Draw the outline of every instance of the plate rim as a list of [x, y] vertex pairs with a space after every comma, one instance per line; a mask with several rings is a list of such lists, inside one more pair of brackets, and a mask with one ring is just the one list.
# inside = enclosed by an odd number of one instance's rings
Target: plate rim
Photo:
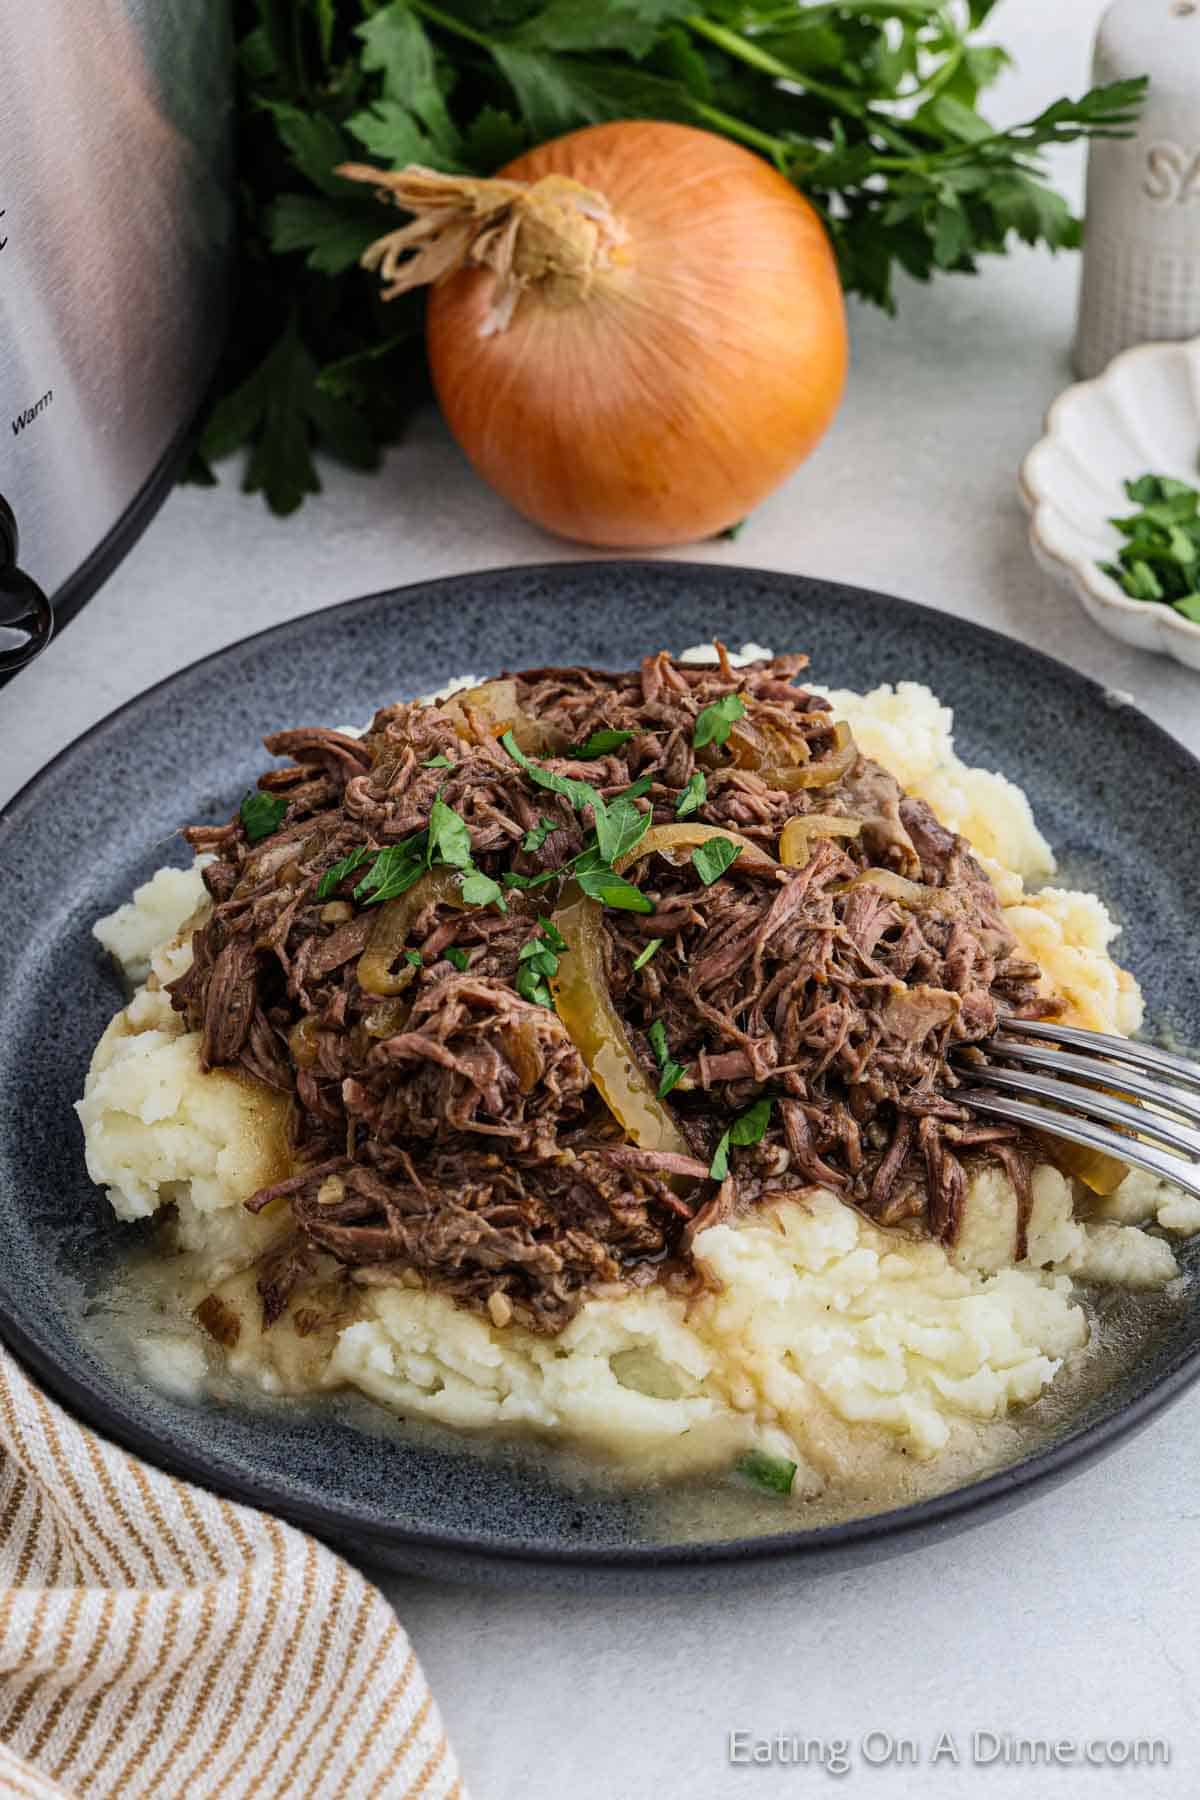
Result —
[[[962, 1526], [1003, 1504], [1030, 1499], [1148, 1424], [1200, 1378], [1200, 1339], [1191, 1345], [1151, 1385], [1107, 1417], [1080, 1424], [1024, 1460], [922, 1500], [829, 1525], [687, 1543], [553, 1545], [422, 1528], [368, 1514], [356, 1504], [288, 1496], [270, 1481], [203, 1458], [130, 1419], [47, 1347], [0, 1306], [0, 1338], [74, 1416], [152, 1463], [244, 1504], [251, 1504], [336, 1541], [354, 1533], [379, 1549], [551, 1570], [611, 1571], [733, 1566], [795, 1560], [815, 1564], [832, 1553], [889, 1544], [896, 1549], [941, 1527]], [[685, 558], [592, 558], [508, 564], [423, 579], [334, 601], [235, 639], [165, 675], [93, 722], [31, 776], [0, 809], [0, 828], [17, 829], [59, 767], [163, 692], [236, 654], [342, 611], [403, 604], [467, 582], [635, 574], [651, 581], [673, 577], [707, 585], [745, 578], [777, 588], [814, 584], [838, 602], [884, 601], [931, 622], [945, 622], [992, 654], [1021, 657], [1065, 677], [1101, 705], [1111, 705], [1104, 684], [1016, 637], [925, 603], [821, 576], [735, 564], [693, 562]], [[1149, 714], [1135, 706], [1138, 723], [1200, 776], [1200, 759]]]

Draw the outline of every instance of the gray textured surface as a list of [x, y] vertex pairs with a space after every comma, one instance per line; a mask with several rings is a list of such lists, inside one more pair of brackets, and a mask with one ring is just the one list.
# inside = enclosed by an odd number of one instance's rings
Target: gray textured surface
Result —
[[[892, 1563], [757, 1594], [626, 1601], [483, 1593], [394, 1578], [384, 1582], [421, 1653], [477, 1800], [720, 1800], [742, 1794], [770, 1800], [827, 1789], [895, 1800], [914, 1794], [1168, 1800], [1200, 1789], [1200, 1733], [1193, 1700], [1200, 1678], [1194, 1575], [1200, 1553], [1197, 1465], [1200, 1394], [1192, 1394], [1129, 1446], [1025, 1510]], [[796, 569], [902, 593], [1033, 642], [1135, 698], [1195, 751], [1200, 751], [1200, 683], [1184, 669], [1124, 649], [1098, 633], [1068, 599], [1044, 588], [1028, 552], [1012, 474], [1068, 373], [1078, 262], [1021, 252], [978, 278], [904, 293], [898, 321], [855, 313], [855, 366], [845, 406], [825, 446], [734, 543], [703, 547], [704, 560]], [[180, 664], [265, 623], [400, 580], [563, 554], [479, 489], [434, 420], [422, 419], [376, 483], [327, 471], [325, 495], [282, 525], [233, 492], [180, 492], [116, 576], [47, 657], [0, 695], [4, 789], [14, 788], [90, 722]], [[993, 24], [1021, 65], [997, 93], [996, 116], [1014, 116], [1084, 83], [1099, 0], [1005, 0]], [[730, 1770], [723, 1734], [741, 1727], [854, 1738], [875, 1726], [921, 1740], [922, 1767], [856, 1768], [844, 1781], [792, 1769]], [[967, 1740], [972, 1728], [1064, 1736], [1164, 1734], [1174, 1743], [1169, 1770], [971, 1768]], [[928, 1767], [931, 1743], [942, 1727], [955, 1731], [964, 1763]]]

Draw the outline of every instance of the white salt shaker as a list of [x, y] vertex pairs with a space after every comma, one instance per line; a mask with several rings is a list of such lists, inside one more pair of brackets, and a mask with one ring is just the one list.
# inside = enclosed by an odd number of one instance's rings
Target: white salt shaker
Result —
[[1093, 75], [1096, 84], [1147, 74], [1150, 86], [1135, 135], [1127, 139], [1096, 139], [1089, 147], [1083, 271], [1074, 363], [1083, 378], [1097, 374], [1115, 354], [1135, 343], [1200, 335], [1200, 0], [1115, 0], [1102, 18], [1096, 42]]

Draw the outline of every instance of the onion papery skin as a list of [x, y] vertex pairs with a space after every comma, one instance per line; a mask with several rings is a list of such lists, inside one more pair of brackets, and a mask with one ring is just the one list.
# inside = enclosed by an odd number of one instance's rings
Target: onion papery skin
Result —
[[433, 380], [446, 421], [478, 473], [520, 512], [552, 533], [602, 547], [633, 549], [683, 544], [712, 536], [740, 522], [812, 451], [834, 416], [844, 386], [848, 357], [844, 306], [833, 253], [818, 214], [787, 180], [759, 157], [712, 134], [671, 123], [622, 122], [585, 128], [526, 153], [500, 173], [507, 179], [532, 182], [548, 174], [566, 175], [604, 196], [628, 234], [583, 296], [563, 302], [524, 291], [506, 328], [486, 332], [495, 279], [489, 270], [463, 268], [431, 290], [426, 339]]

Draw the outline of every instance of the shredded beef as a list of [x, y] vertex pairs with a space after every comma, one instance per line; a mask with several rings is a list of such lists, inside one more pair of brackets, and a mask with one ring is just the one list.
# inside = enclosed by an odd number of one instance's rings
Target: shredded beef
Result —
[[[287, 1207], [294, 1228], [259, 1271], [266, 1323], [291, 1305], [324, 1252], [362, 1281], [419, 1280], [496, 1319], [556, 1333], [596, 1288], [663, 1281], [685, 1292], [697, 1283], [690, 1245], [704, 1227], [814, 1182], [834, 1188], [879, 1221], [954, 1239], [972, 1159], [1000, 1159], [1027, 1196], [1028, 1150], [1016, 1130], [972, 1119], [950, 1060], [953, 1050], [987, 1037], [1001, 1013], [1034, 1018], [1055, 1010], [1007, 929], [994, 889], [962, 840], [862, 754], [823, 786], [806, 775], [844, 750], [827, 702], [796, 683], [808, 659], [793, 655], [734, 669], [722, 650], [716, 666], [683, 665], [662, 652], [623, 674], [580, 668], [539, 668], [431, 706], [407, 703], [382, 710], [362, 740], [316, 726], [275, 733], [266, 748], [294, 760], [261, 776], [260, 787], [287, 802], [278, 830], [254, 843], [240, 821], [190, 829], [189, 842], [217, 857], [204, 871], [213, 911], [193, 936], [193, 966], [170, 987], [173, 1004], [200, 1033], [203, 1067], [231, 1067], [290, 1095], [291, 1175], [251, 1198], [251, 1208]], [[688, 1152], [627, 1143], [559, 1014], [526, 981], [528, 946], [563, 897], [595, 823], [592, 808], [533, 780], [497, 739], [509, 725], [544, 772], [588, 784], [608, 803], [636, 782], [635, 806], [669, 825], [695, 774], [708, 785], [690, 820], [736, 834], [777, 858], [782, 825], [806, 813], [859, 821], [856, 836], [812, 836], [803, 863], [786, 867], [744, 855], [708, 885], [687, 854], [650, 855], [627, 869], [653, 910], [601, 913], [607, 985], [643, 1073], [658, 1082], [658, 1027], [681, 1074], [667, 1101]], [[438, 798], [465, 823], [474, 869], [507, 885], [504, 906], [470, 904], [444, 879], [413, 888], [383, 994], [363, 991], [359, 965], [383, 910], [358, 886], [376, 854], [426, 830]], [[761, 1141], [735, 1149], [719, 1183], [707, 1171], [721, 1134], [764, 1094], [774, 1102]], [[693, 746], [703, 709], [736, 694], [744, 708], [722, 740]], [[593, 758], [567, 755], [600, 731], [610, 734]]]

